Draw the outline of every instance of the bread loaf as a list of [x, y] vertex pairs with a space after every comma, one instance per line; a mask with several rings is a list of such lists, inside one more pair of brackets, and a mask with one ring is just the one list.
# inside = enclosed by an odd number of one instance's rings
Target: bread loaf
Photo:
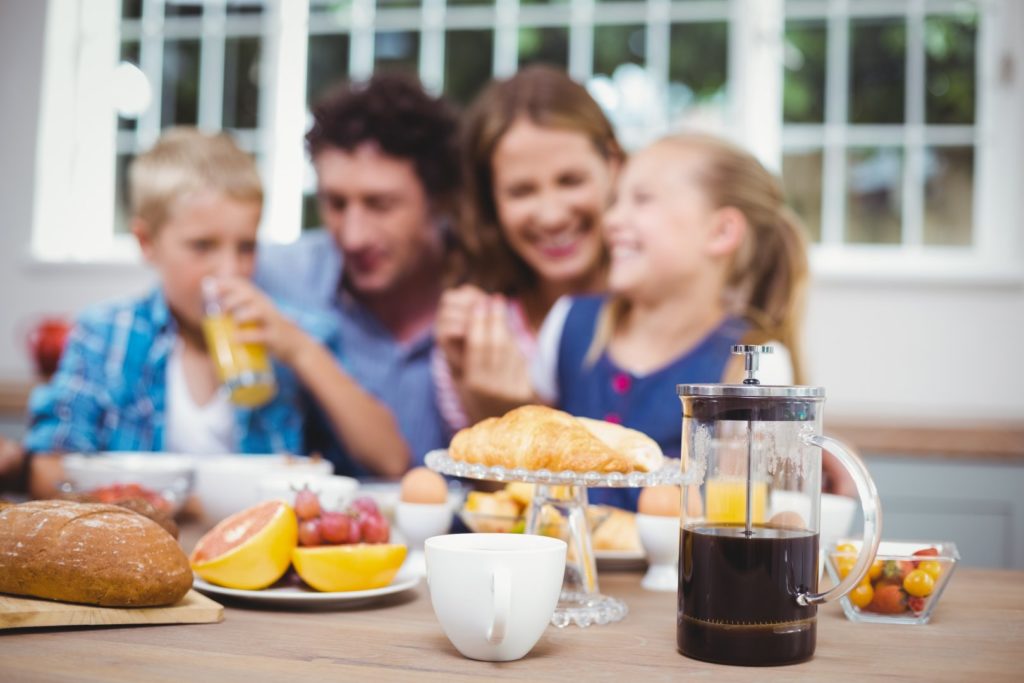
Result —
[[663, 456], [656, 442], [640, 432], [607, 422], [574, 417], [567, 413], [544, 406], [528, 405], [510, 411], [500, 418], [489, 418], [457, 433], [450, 444], [449, 455], [454, 459], [473, 463], [510, 468], [522, 467], [530, 470], [618, 472], [647, 471], [657, 469]]
[[175, 540], [154, 521], [125, 508], [103, 504], [85, 504], [66, 501], [36, 501], [0, 509], [0, 592], [85, 604], [116, 607], [169, 605], [181, 600], [191, 587], [192, 575], [187, 558]]

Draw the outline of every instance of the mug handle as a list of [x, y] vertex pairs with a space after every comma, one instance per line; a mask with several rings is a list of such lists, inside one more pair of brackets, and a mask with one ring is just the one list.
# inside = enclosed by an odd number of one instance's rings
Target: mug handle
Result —
[[501, 643], [505, 639], [507, 623], [511, 608], [511, 575], [506, 567], [496, 567], [492, 576], [493, 610], [493, 619], [487, 633], [487, 641], [496, 645]]
[[856, 587], [867, 573], [876, 555], [881, 537], [882, 519], [881, 506], [876, 487], [864, 463], [853, 451], [837, 440], [829, 437], [809, 432], [800, 436], [805, 443], [819, 447], [833, 454], [852, 476], [861, 502], [863, 513], [863, 539], [860, 552], [850, 573], [836, 585], [824, 593], [801, 593], [795, 598], [801, 606], [816, 605], [830, 602], [843, 596]]

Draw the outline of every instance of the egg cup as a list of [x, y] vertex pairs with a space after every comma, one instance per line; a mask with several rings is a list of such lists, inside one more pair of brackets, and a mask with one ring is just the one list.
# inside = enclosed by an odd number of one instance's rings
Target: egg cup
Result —
[[424, 543], [427, 538], [448, 533], [451, 525], [453, 513], [450, 502], [434, 504], [411, 503], [400, 501], [395, 510], [395, 518], [396, 526], [408, 544], [409, 552], [403, 569], [425, 577], [426, 569], [424, 551]]
[[640, 584], [645, 590], [664, 592], [675, 592], [678, 588], [679, 526], [679, 518], [644, 514], [636, 514], [637, 531], [647, 556], [649, 567]]

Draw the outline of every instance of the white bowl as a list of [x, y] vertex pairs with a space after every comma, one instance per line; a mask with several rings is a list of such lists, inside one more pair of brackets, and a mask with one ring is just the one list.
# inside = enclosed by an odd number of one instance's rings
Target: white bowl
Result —
[[680, 521], [678, 516], [662, 516], [637, 513], [635, 518], [637, 531], [646, 554], [649, 565], [648, 570], [641, 582], [643, 588], [654, 591], [673, 592], [678, 589], [678, 566], [680, 531]]
[[426, 576], [424, 549], [424, 543], [427, 538], [448, 533], [453, 519], [453, 508], [451, 502], [436, 504], [421, 504], [398, 501], [395, 510], [395, 525], [408, 544], [409, 552], [403, 568], [418, 575]]
[[63, 456], [62, 462], [66, 484], [64, 489], [69, 492], [85, 493], [114, 484], [137, 484], [164, 497], [168, 501], [173, 512], [179, 511], [193, 488], [195, 477], [194, 465], [191, 456], [156, 452], [107, 452], [92, 454], [74, 453]]
[[276, 472], [260, 479], [258, 487], [261, 500], [274, 499], [282, 499], [294, 505], [296, 493], [306, 487], [318, 495], [322, 509], [339, 512], [353, 498], [359, 487], [359, 482], [355, 478], [339, 475], [322, 474], [313, 472]]
[[193, 456], [196, 472], [195, 492], [202, 506], [204, 518], [208, 522], [217, 522], [234, 513], [256, 504], [261, 501], [260, 482], [267, 478], [309, 474], [330, 475], [333, 471], [333, 463], [325, 460], [314, 460], [301, 456], [241, 454], [242, 455]]
[[[370, 482], [362, 481], [360, 485], [359, 495], [373, 499], [378, 506], [384, 516], [395, 521], [397, 507], [400, 502], [400, 494], [401, 486], [399, 482], [374, 481]], [[459, 509], [466, 495], [466, 491], [461, 483], [457, 481], [448, 481], [448, 489], [447, 504], [452, 511]]]

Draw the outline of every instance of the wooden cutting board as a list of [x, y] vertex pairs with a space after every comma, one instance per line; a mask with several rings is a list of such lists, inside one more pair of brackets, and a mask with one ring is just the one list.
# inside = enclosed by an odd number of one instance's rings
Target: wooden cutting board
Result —
[[188, 594], [175, 605], [155, 608], [126, 608], [98, 607], [38, 599], [24, 598], [0, 594], [0, 629], [72, 626], [78, 627], [136, 624], [214, 623], [223, 620], [223, 606], [194, 590], [190, 590]]

